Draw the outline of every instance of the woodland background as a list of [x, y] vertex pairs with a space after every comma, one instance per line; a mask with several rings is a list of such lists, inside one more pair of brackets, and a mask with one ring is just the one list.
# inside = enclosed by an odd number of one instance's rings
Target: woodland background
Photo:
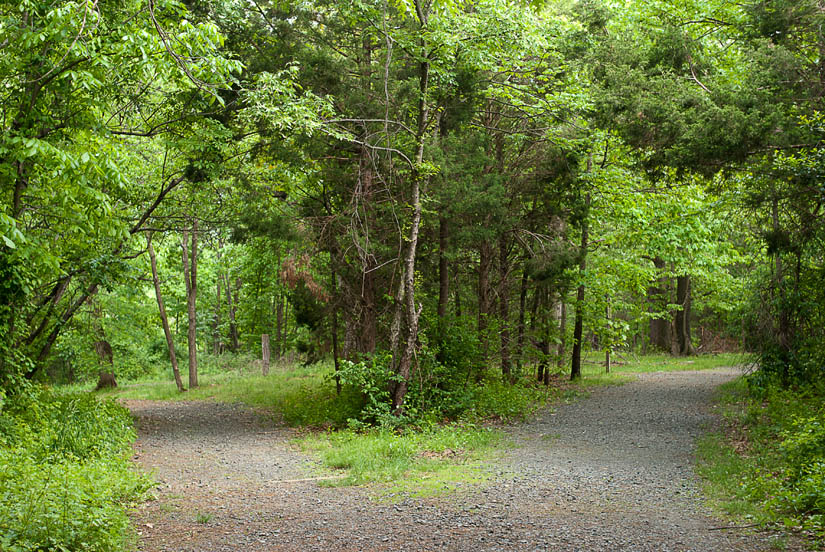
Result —
[[[17, 0], [0, 2], [0, 239], [0, 407], [9, 420], [4, 441], [9, 448], [65, 416], [65, 399], [45, 397], [42, 384], [160, 378], [194, 390], [200, 371], [224, 371], [259, 359], [264, 335], [274, 362], [329, 363], [331, 387], [352, 392], [351, 418], [367, 425], [401, 426], [428, 418], [454, 418], [472, 406], [471, 389], [491, 381], [518, 386], [581, 374], [582, 351], [599, 351], [608, 367], [618, 353], [663, 351], [675, 355], [737, 351], [752, 353], [752, 390], [819, 388], [825, 368], [825, 317], [823, 104], [825, 91], [825, 8], [818, 0], [625, 2], [591, 0], [547, 2], [420, 0], [297, 1]], [[39, 421], [17, 416], [34, 403], [45, 409]], [[822, 428], [813, 441], [825, 452]]]

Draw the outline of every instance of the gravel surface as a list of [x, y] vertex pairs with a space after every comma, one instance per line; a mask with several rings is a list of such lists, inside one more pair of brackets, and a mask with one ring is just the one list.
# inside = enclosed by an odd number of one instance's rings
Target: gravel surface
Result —
[[771, 535], [724, 528], [728, 524], [712, 518], [700, 499], [691, 461], [696, 440], [714, 420], [707, 409], [714, 387], [738, 374], [734, 369], [710, 371], [640, 374], [638, 380], [624, 385], [594, 389], [589, 397], [545, 411], [530, 423], [506, 429], [516, 445], [490, 469], [495, 475], [491, 483], [447, 497], [404, 500], [395, 504], [375, 501], [366, 488], [327, 488], [310, 479], [312, 461], [289, 444], [295, 433], [242, 406], [197, 402], [125, 401], [137, 420], [139, 439], [136, 445], [136, 461], [154, 474], [160, 484], [158, 500], [143, 504], [134, 515], [140, 535], [140, 551], [292, 551], [420, 550], [491, 551], [770, 551]]

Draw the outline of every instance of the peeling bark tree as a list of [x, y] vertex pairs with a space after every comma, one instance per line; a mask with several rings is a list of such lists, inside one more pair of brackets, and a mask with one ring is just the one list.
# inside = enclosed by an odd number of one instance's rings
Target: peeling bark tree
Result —
[[[392, 394], [392, 408], [394, 412], [400, 412], [407, 392], [418, 335], [419, 319], [422, 308], [415, 305], [415, 265], [422, 210], [421, 193], [421, 183], [427, 177], [419, 172], [424, 160], [424, 149], [427, 127], [429, 123], [429, 105], [428, 98], [430, 78], [430, 64], [428, 56], [422, 55], [418, 65], [419, 95], [416, 137], [416, 151], [411, 179], [410, 200], [412, 214], [408, 242], [402, 268], [402, 276], [397, 296], [396, 311], [393, 324], [393, 330], [398, 330], [402, 317], [405, 322], [405, 338], [397, 363], [395, 360], [397, 351], [393, 349], [395, 370], [398, 380]], [[416, 13], [421, 32], [427, 28], [430, 4], [415, 0]], [[422, 54], [425, 54], [425, 44], [423, 38], [420, 44]], [[394, 338], [394, 345], [398, 345], [398, 338]]]

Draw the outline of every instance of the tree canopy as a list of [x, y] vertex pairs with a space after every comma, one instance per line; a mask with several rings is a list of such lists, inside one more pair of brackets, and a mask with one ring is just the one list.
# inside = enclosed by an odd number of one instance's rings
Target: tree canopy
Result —
[[389, 410], [402, 417], [410, 382], [425, 373], [433, 389], [499, 372], [508, 382], [532, 374], [547, 382], [552, 365], [568, 366], [575, 377], [582, 348], [606, 352], [653, 347], [680, 355], [712, 350], [724, 342], [759, 352], [764, 376], [789, 381], [818, 378], [822, 369], [822, 202], [822, 12], [817, 2], [550, 2], [526, 4], [508, 1], [291, 2], [63, 1], [0, 2], [0, 79], [2, 207], [0, 211], [2, 370], [5, 392], [12, 392], [20, 378], [70, 380], [96, 374], [108, 358], [115, 375], [136, 376], [172, 359], [186, 336], [191, 385], [197, 385], [197, 355], [257, 351], [263, 334], [273, 336], [276, 355], [301, 354], [308, 363], [332, 355], [335, 365], [379, 362], [386, 368]]

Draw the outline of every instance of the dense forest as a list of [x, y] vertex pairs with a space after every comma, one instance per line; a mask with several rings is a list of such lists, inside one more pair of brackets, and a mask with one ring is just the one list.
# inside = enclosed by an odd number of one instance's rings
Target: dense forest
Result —
[[[65, 404], [42, 385], [91, 381], [103, 387], [142, 377], [162, 377], [182, 392], [197, 387], [199, 369], [252, 361], [265, 372], [272, 364], [329, 362], [332, 389], [356, 388], [363, 396], [359, 418], [365, 424], [402, 423], [433, 409], [449, 419], [464, 407], [458, 391], [495, 379], [513, 386], [579, 376], [588, 350], [607, 366], [626, 350], [677, 355], [746, 350], [751, 356], [753, 389], [816, 387], [825, 371], [825, 147], [825, 9], [818, 0], [678, 1], [359, 0], [354, 2], [250, 0], [1, 0], [0, 5], [0, 184], [0, 409], [6, 404], [0, 440], [10, 451], [31, 436], [20, 429], [65, 418]], [[98, 445], [77, 442], [66, 458], [105, 454]], [[20, 413], [34, 405], [43, 410], [29, 419]]]

